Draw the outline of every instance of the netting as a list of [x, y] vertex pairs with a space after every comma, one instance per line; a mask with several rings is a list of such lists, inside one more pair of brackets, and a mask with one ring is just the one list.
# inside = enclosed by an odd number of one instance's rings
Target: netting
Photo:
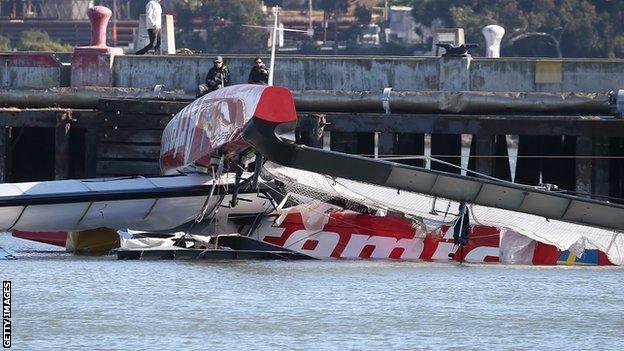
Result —
[[[428, 195], [393, 189], [286, 167], [268, 162], [264, 168], [273, 177], [283, 183], [291, 205], [296, 205], [298, 210], [324, 216], [332, 209], [322, 206], [328, 203], [339, 205], [342, 209], [354, 209], [360, 212], [378, 213], [393, 212], [403, 215], [422, 228], [421, 234], [439, 229], [443, 225], [452, 225], [456, 219], [459, 211], [459, 202], [433, 197]], [[496, 227], [502, 231], [516, 232], [534, 240], [555, 246], [562, 250], [569, 250], [578, 257], [587, 249], [597, 249], [607, 254], [611, 262], [618, 265], [624, 265], [624, 233], [553, 220], [528, 214], [484, 206], [470, 205], [472, 223]]]
[[394, 213], [402, 216], [414, 222], [414, 226], [420, 227], [422, 234], [436, 230], [445, 225], [452, 225], [456, 219], [459, 209], [459, 203], [453, 201], [437, 199], [431, 196], [403, 191], [379, 186], [375, 186], [342, 178], [334, 178], [316, 173], [281, 166], [267, 161], [264, 168], [273, 177], [283, 183], [285, 191], [289, 196], [284, 207], [297, 206], [298, 210], [317, 213], [322, 204], [330, 203], [343, 209], [356, 211], [362, 213], [372, 213], [381, 214]]

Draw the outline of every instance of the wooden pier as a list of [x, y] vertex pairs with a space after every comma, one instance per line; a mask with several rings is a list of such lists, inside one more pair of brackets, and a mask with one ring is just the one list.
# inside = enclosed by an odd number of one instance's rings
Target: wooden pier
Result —
[[[624, 197], [624, 119], [617, 119], [612, 116], [550, 115], [518, 115], [335, 113], [300, 112], [296, 135], [300, 143], [374, 157], [406, 156], [421, 156], [425, 154], [425, 145], [429, 146], [431, 157], [458, 165], [466, 140], [471, 140], [468, 166], [470, 170], [508, 180], [512, 179], [508, 150], [510, 136], [516, 136], [518, 156], [515, 169], [515, 181], [528, 184], [553, 183], [563, 189], [596, 196]], [[133, 99], [102, 99], [97, 109], [0, 109], [0, 181], [9, 182], [91, 177], [159, 174], [158, 158], [162, 131], [172, 117], [189, 102]], [[430, 167], [453, 172], [460, 170], [433, 162]], [[425, 165], [422, 159], [396, 161]]]

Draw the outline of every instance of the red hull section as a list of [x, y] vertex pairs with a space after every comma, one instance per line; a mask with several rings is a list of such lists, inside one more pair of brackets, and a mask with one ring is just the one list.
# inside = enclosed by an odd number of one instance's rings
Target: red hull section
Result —
[[493, 227], [477, 225], [471, 227], [470, 239], [461, 252], [446, 233], [449, 227], [443, 227], [436, 232], [422, 233], [407, 220], [391, 216], [383, 217], [347, 212], [333, 212], [321, 231], [306, 230], [302, 216], [298, 213], [288, 214], [281, 224], [275, 225], [271, 220], [262, 224], [258, 230], [258, 236], [261, 240], [317, 258], [356, 259], [389, 259], [443, 261], [453, 260], [475, 263], [509, 263], [543, 265], [611, 265], [606, 255], [602, 252], [595, 250], [586, 250], [582, 256], [577, 258], [569, 252], [560, 250], [554, 246], [534, 241], [515, 233], [502, 233], [508, 239], [501, 244], [501, 229]]
[[15, 230], [12, 232], [12, 236], [17, 238], [24, 239], [47, 244], [63, 247], [65, 248], [68, 234], [67, 232], [31, 232]]
[[208, 167], [211, 161], [211, 157], [223, 155], [234, 156], [250, 146], [243, 140], [241, 131], [245, 124], [253, 118], [258, 118], [266, 121], [279, 123], [295, 121], [296, 117], [294, 102], [291, 92], [287, 89], [279, 87], [271, 87], [256, 85], [238, 85], [217, 90], [198, 99], [179, 112], [169, 123], [162, 134], [160, 165], [163, 174], [172, 174], [182, 170], [186, 167], [195, 166]]

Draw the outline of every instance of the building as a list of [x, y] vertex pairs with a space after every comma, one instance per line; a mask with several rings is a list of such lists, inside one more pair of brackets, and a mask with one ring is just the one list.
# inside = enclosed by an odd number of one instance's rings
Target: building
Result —
[[405, 44], [413, 44], [422, 42], [421, 37], [415, 33], [416, 24], [411, 13], [413, 7], [403, 6], [390, 6], [388, 13], [388, 26], [386, 30], [386, 41], [391, 42], [397, 42]]

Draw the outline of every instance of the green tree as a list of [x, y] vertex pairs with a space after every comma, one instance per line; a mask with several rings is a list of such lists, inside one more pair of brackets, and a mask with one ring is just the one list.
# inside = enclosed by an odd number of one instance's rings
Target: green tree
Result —
[[2, 36], [0, 36], [0, 52], [5, 51], [11, 51], [12, 49], [10, 39], [6, 37]]
[[345, 14], [349, 7], [349, 1], [347, 0], [320, 0], [318, 3], [319, 8], [326, 12], [326, 13], [330, 13], [333, 14], [337, 8], [339, 14]]
[[620, 35], [624, 35], [624, 1], [606, 0], [479, 0], [475, 1], [463, 0], [413, 0], [413, 15], [416, 21], [429, 26], [440, 20], [443, 26], [465, 28], [467, 41], [485, 44], [480, 31], [483, 26], [489, 24], [498, 24], [505, 27], [507, 33], [503, 40], [503, 47], [521, 36], [531, 33], [543, 33], [559, 42], [563, 56], [589, 57], [594, 56], [613, 56], [623, 51], [622, 41], [618, 39]]
[[358, 5], [355, 9], [355, 16], [357, 19], [358, 23], [362, 25], [366, 25], [370, 24], [372, 16], [372, 10], [369, 8], [365, 6], [360, 6]]
[[26, 30], [21, 33], [18, 48], [21, 51], [37, 51], [60, 52], [71, 52], [74, 48], [70, 45], [66, 44], [62, 44], [51, 39], [46, 32], [38, 30]]
[[[259, 29], [246, 27], [243, 25], [265, 25], [265, 16], [261, 10], [261, 3], [257, 0], [208, 0], [206, 1], [181, 1], [177, 4], [176, 9], [179, 17], [178, 22], [182, 32], [181, 39], [182, 44], [194, 49], [223, 53], [256, 53], [265, 47], [269, 32]], [[201, 27], [206, 31], [207, 35], [203, 40], [195, 31]], [[197, 26], [196, 22], [202, 23]], [[204, 45], [198, 44], [203, 42]]]

